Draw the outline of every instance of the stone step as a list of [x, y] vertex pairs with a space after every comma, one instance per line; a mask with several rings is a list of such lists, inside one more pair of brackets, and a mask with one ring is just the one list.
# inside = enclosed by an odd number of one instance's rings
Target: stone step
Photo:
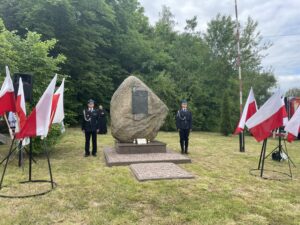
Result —
[[141, 163], [139, 164], [134, 164], [130, 165], [130, 168], [132, 172], [138, 181], [158, 180], [167, 179], [190, 179], [195, 177], [190, 173], [178, 166], [173, 163]]
[[166, 144], [162, 142], [157, 141], [153, 141], [146, 144], [142, 144], [126, 143], [122, 143], [116, 142], [115, 145], [116, 152], [120, 154], [130, 154], [149, 153], [166, 153]]
[[170, 162], [178, 164], [181, 163], [191, 163], [191, 159], [184, 155], [174, 152], [170, 150], [167, 150], [166, 153], [151, 153], [129, 154], [118, 154], [115, 149], [116, 148], [114, 148], [108, 147], [104, 148], [104, 153], [107, 166], [121, 166], [134, 164], [139, 163], [147, 163], [166, 162]]

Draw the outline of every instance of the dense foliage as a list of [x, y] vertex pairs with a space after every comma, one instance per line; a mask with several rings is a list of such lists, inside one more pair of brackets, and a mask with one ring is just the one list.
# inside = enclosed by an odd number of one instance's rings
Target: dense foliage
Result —
[[[59, 54], [55, 57], [49, 56], [49, 51], [55, 48], [54, 47], [57, 42], [55, 39], [51, 39], [43, 41], [41, 39], [41, 35], [35, 32], [26, 32], [23, 38], [19, 36], [14, 32], [8, 31], [5, 27], [2, 20], [0, 18], [0, 61], [1, 75], [5, 70], [5, 65], [9, 65], [9, 67], [11, 74], [18, 72], [29, 72], [34, 75], [33, 79], [34, 79], [35, 87], [33, 97], [33, 104], [36, 103], [39, 98], [45, 89], [56, 72], [59, 72], [60, 68], [59, 65], [65, 61], [65, 56]], [[1, 84], [5, 76], [1, 76]]]
[[[10, 71], [12, 74], [16, 72], [26, 72], [30, 71], [30, 73], [34, 74], [33, 80], [35, 85], [32, 104], [27, 104], [27, 112], [30, 113], [32, 108], [37, 102], [52, 78], [53, 78], [54, 74], [60, 70], [59, 65], [65, 61], [65, 57], [59, 53], [56, 57], [49, 56], [49, 52], [54, 49], [54, 45], [58, 42], [54, 39], [42, 41], [41, 39], [41, 35], [35, 32], [26, 32], [23, 39], [14, 32], [8, 31], [5, 27], [2, 20], [0, 18], [0, 69], [4, 72], [5, 65], [9, 65]], [[47, 139], [48, 145], [54, 145], [60, 135], [60, 126], [54, 125]], [[42, 151], [42, 146], [43, 142], [39, 139], [35, 139], [33, 143], [34, 147], [34, 152], [38, 153]], [[4, 133], [8, 132], [4, 121], [0, 121], [1, 126], [0, 133], [4, 132]], [[4, 76], [1, 76], [0, 83], [2, 83]], [[58, 77], [62, 79], [62, 76]]]
[[[163, 129], [174, 130], [174, 117], [179, 105], [180, 99], [185, 98], [189, 101], [189, 106], [194, 114], [194, 130], [220, 130], [222, 106], [225, 91], [227, 92], [231, 115], [231, 121], [238, 121], [239, 113], [238, 90], [238, 79], [236, 65], [236, 54], [235, 23], [231, 17], [218, 15], [210, 21], [206, 33], [197, 32], [197, 16], [187, 20], [185, 30], [181, 32], [174, 31], [175, 19], [168, 7], [163, 6], [159, 19], [154, 26], [151, 26], [141, 6], [137, 0], [91, 0], [84, 1], [72, 0], [0, 0], [0, 14], [9, 30], [15, 30], [21, 36], [28, 36], [27, 30], [34, 31], [42, 35], [43, 40], [54, 39], [58, 40], [54, 48], [50, 48], [51, 56], [60, 59], [60, 54], [65, 55], [67, 59], [62, 66], [60, 73], [70, 75], [67, 85], [66, 101], [67, 123], [77, 125], [81, 110], [88, 98], [93, 98], [109, 110], [109, 104], [112, 94], [125, 77], [131, 74], [137, 75], [145, 81], [169, 107], [170, 111]], [[261, 51], [269, 47], [261, 42], [261, 38], [257, 30], [257, 23], [250, 18], [242, 27], [241, 38], [242, 62], [245, 98], [252, 85], [260, 103], [268, 96], [268, 89], [276, 84], [276, 80], [272, 74], [262, 70], [261, 63], [262, 56]], [[32, 61], [29, 68], [23, 68], [36, 74], [35, 61]], [[38, 88], [40, 84], [36, 81], [34, 86]], [[14, 59], [10, 62], [4, 62], [14, 65]], [[44, 76], [49, 75], [45, 70]]]
[[52, 146], [60, 142], [58, 141], [63, 137], [62, 132], [62, 128], [60, 124], [53, 124], [47, 136], [48, 137], [44, 139], [36, 138], [32, 139], [33, 141], [33, 153], [36, 154], [46, 154], [46, 150], [50, 151]]
[[233, 129], [232, 126], [231, 118], [230, 105], [229, 98], [227, 90], [224, 94], [222, 106], [221, 119], [221, 128], [220, 130], [223, 135], [227, 136], [231, 134]]

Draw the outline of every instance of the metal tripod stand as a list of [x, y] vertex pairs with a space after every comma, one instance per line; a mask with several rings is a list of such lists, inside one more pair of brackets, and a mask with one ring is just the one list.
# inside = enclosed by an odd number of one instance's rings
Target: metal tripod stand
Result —
[[[49, 155], [47, 146], [44, 139], [43, 143], [44, 145], [44, 152], [46, 156], [48, 165], [50, 180], [33, 180], [32, 177], [32, 168], [33, 156], [32, 145], [32, 141], [30, 142], [29, 155], [29, 169], [28, 180], [26, 181], [20, 182], [20, 184], [31, 183], [50, 183], [51, 185], [51, 189], [41, 192], [33, 194], [25, 195], [4, 195], [0, 194], [0, 197], [7, 198], [23, 198], [34, 197], [46, 194], [53, 190], [57, 185], [53, 180], [52, 171]], [[12, 154], [18, 147], [14, 147], [14, 142], [15, 144], [16, 139], [14, 138], [10, 146], [8, 154], [5, 158], [3, 162], [5, 162], [4, 168], [2, 174], [0, 182], [0, 191], [1, 191], [4, 179], [8, 165], [9, 160]]]
[[[291, 164], [295, 167], [296, 167], [294, 163], [290, 157], [288, 153], [288, 152], [285, 139], [283, 139], [283, 134], [279, 132], [278, 137], [278, 145], [267, 155], [266, 156], [267, 141], [267, 137], [263, 142], [258, 165], [258, 167], [259, 168], [250, 170], [250, 173], [253, 175], [252, 171], [256, 170], [260, 171], [260, 177], [266, 179], [272, 179], [270, 178], [264, 177], [265, 165], [265, 159], [267, 159], [273, 152], [278, 151], [282, 154], [283, 152], [287, 157], [287, 158], [289, 169], [289, 173], [290, 174], [277, 171], [272, 171], [274, 172], [282, 174], [287, 176], [291, 178], [291, 180], [293, 176], [292, 173]], [[282, 144], [282, 140], [284, 144], [283, 146]]]

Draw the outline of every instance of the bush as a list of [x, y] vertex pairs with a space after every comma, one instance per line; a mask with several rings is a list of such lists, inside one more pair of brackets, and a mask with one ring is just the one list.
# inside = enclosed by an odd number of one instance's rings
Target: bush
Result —
[[36, 154], [43, 154], [44, 152], [44, 141], [47, 146], [48, 150], [52, 150], [50, 149], [59, 141], [62, 136], [61, 129], [61, 125], [59, 124], [53, 124], [49, 133], [46, 139], [42, 141], [40, 137], [34, 138], [33, 139], [33, 153]]
[[8, 134], [9, 132], [7, 126], [7, 125], [4, 119], [3, 120], [1, 116], [0, 121], [0, 133], [3, 134]]
[[176, 130], [176, 124], [175, 117], [173, 112], [169, 112], [165, 120], [165, 122], [161, 128], [161, 130], [166, 131], [172, 131]]

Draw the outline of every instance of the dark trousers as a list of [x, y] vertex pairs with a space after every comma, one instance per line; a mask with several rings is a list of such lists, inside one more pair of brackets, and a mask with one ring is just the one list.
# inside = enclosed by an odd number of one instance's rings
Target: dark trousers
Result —
[[179, 133], [180, 137], [180, 141], [181, 151], [182, 153], [186, 153], [188, 152], [189, 136], [190, 130], [188, 129], [180, 129]]
[[92, 154], [96, 154], [97, 152], [97, 132], [95, 131], [85, 131], [85, 140], [86, 138], [85, 147], [85, 152], [88, 156], [90, 153], [90, 139], [92, 135]]

